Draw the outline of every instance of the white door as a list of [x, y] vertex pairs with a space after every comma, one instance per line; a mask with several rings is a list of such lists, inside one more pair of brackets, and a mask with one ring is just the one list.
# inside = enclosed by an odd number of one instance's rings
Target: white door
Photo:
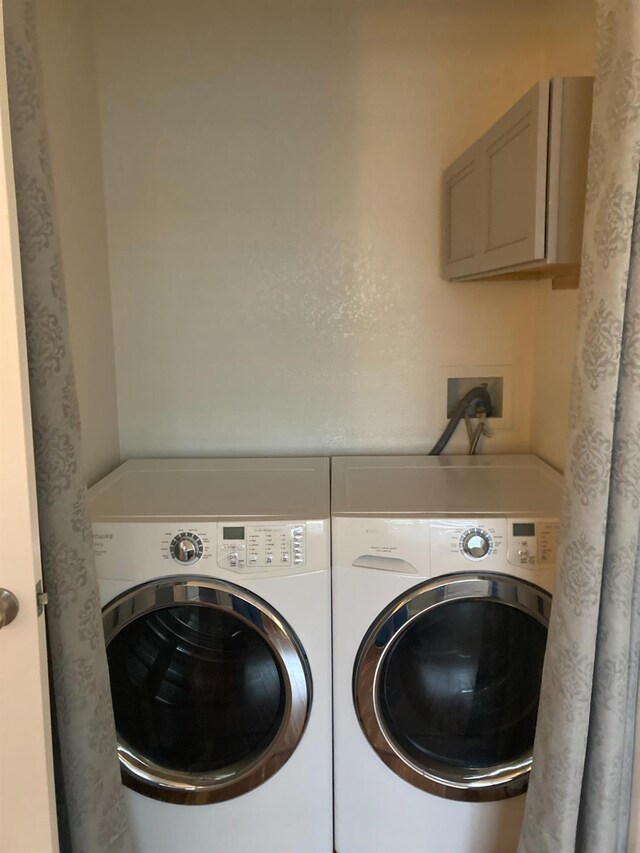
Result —
[[11, 602], [9, 591], [17, 599], [19, 609], [13, 620], [0, 629], [0, 853], [49, 853], [58, 850], [55, 812], [44, 616], [37, 615], [36, 584], [41, 578], [32, 439], [18, 237], [10, 142], [4, 48], [4, 31], [0, 29], [0, 473], [0, 529], [3, 553], [0, 563], [0, 592], [5, 602]]

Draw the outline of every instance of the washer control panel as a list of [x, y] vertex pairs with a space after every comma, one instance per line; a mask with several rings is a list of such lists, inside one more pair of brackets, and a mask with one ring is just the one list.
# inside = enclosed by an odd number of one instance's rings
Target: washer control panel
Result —
[[250, 571], [256, 569], [282, 569], [292, 567], [304, 567], [306, 558], [306, 526], [305, 522], [280, 524], [250, 523], [240, 524], [220, 522], [218, 526], [217, 559], [218, 567], [238, 571]]
[[513, 565], [532, 568], [538, 566], [543, 567], [555, 565], [557, 557], [557, 543], [559, 523], [556, 519], [519, 519], [509, 518], [507, 536], [508, 546], [507, 550], [509, 563]]
[[430, 552], [432, 569], [440, 573], [469, 570], [469, 563], [482, 563], [482, 571], [508, 571], [510, 566], [532, 571], [536, 570], [551, 569], [556, 565], [559, 522], [557, 518], [530, 518], [516, 517], [461, 519], [440, 519], [430, 521]]
[[506, 562], [506, 520], [502, 518], [487, 518], [478, 517], [465, 519], [461, 518], [430, 520], [430, 553], [431, 571], [440, 574], [454, 572], [471, 571], [470, 564], [482, 564], [483, 570], [497, 570], [497, 566], [502, 562]]

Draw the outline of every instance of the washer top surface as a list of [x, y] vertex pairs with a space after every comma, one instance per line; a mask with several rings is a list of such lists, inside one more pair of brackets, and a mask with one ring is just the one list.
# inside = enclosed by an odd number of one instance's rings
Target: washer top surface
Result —
[[225, 459], [192, 459], [128, 460], [89, 490], [89, 506], [93, 521], [210, 520], [248, 519], [273, 520], [316, 520], [329, 518], [329, 460], [325, 458], [264, 458], [246, 459], [229, 458]]
[[492, 456], [424, 456], [335, 457], [332, 461], [332, 516], [394, 517], [481, 516], [512, 515], [557, 517], [560, 513], [562, 492], [562, 476], [534, 455], [496, 455]]

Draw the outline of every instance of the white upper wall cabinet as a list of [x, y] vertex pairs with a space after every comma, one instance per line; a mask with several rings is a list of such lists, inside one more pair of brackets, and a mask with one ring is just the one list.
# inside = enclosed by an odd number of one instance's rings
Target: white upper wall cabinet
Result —
[[588, 77], [542, 80], [445, 171], [443, 185], [443, 277], [452, 280], [487, 278], [507, 275], [548, 276], [575, 273], [580, 256], [590, 128], [593, 79]]

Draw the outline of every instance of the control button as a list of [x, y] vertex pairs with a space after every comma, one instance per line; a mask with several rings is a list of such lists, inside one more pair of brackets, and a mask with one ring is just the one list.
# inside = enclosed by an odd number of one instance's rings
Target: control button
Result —
[[296, 565], [300, 565], [303, 563], [303, 559], [298, 557], [296, 557], [293, 562], [295, 566]]
[[288, 563], [289, 561], [289, 555], [285, 554], [283, 554], [282, 557], [282, 562], [284, 563]]
[[480, 559], [486, 556], [490, 551], [493, 545], [491, 538], [487, 532], [483, 530], [474, 528], [465, 532], [461, 542], [461, 550], [468, 556], [475, 559]]
[[204, 547], [201, 539], [195, 534], [188, 532], [181, 532], [174, 537], [170, 544], [169, 549], [171, 556], [174, 560], [182, 565], [190, 565], [198, 561], [202, 556]]
[[529, 551], [526, 549], [520, 549], [518, 552], [518, 556], [526, 560], [529, 556]]
[[265, 561], [268, 565], [269, 564], [273, 562], [273, 556], [271, 555], [266, 555], [265, 557]]
[[257, 556], [255, 555], [251, 555], [249, 558], [249, 562], [252, 563], [256, 563], [257, 561]]
[[190, 540], [186, 539], [182, 539], [174, 546], [174, 557], [180, 562], [188, 563], [193, 561], [196, 555], [196, 545]]

